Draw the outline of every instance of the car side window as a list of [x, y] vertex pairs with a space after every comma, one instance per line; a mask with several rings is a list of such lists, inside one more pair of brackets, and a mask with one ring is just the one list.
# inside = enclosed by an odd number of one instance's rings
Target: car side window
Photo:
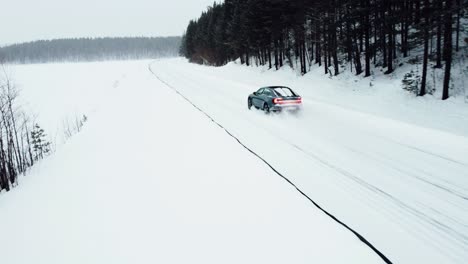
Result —
[[268, 89], [264, 89], [264, 90], [263, 94], [267, 96], [273, 96], [272, 92]]
[[262, 88], [257, 91], [257, 95], [261, 95], [264, 91], [264, 88]]

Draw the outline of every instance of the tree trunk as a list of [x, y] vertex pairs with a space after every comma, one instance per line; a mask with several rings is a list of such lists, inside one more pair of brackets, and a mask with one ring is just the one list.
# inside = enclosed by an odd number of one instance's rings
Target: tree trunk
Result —
[[[338, 50], [338, 42], [337, 38], [336, 27], [334, 26], [330, 29], [332, 29], [332, 45], [331, 54], [333, 58], [334, 68], [334, 74], [336, 77], [339, 73], [339, 66], [337, 50]], [[333, 21], [333, 25], [335, 25], [336, 21], [335, 20], [336, 18], [334, 17]]]
[[[327, 21], [325, 20], [323, 24], [323, 34], [322, 32], [323, 38], [323, 42], [324, 64], [324, 70], [325, 74], [328, 74], [328, 65], [329, 67], [328, 60], [328, 52], [329, 54], [328, 47], [328, 42], [327, 25]], [[326, 13], [325, 16], [326, 18]]]
[[26, 132], [26, 139], [27, 141], [28, 151], [30, 159], [30, 166], [33, 166], [34, 162], [32, 152], [30, 139], [29, 135], [29, 131], [27, 127], [27, 123], [25, 126]]
[[388, 49], [387, 53], [388, 57], [387, 62], [387, 70], [384, 74], [389, 74], [393, 72], [393, 62], [394, 56], [393, 58], [394, 52], [394, 32], [393, 21], [392, 2], [388, 0], [386, 8], [387, 12], [387, 18], [388, 18], [386, 22], [387, 27], [388, 39]]
[[321, 64], [321, 42], [320, 27], [319, 22], [317, 19], [315, 28], [316, 34], [316, 58], [315, 56], [316, 61], [319, 65], [320, 68]]
[[269, 69], [273, 68], [272, 67], [271, 53], [271, 49], [269, 48], [268, 48], [268, 55], [267, 53], [268, 57]]
[[394, 39], [393, 32], [393, 27], [390, 25], [388, 28], [388, 50], [387, 55], [388, 53], [387, 66], [387, 70], [385, 73], [385, 74], [389, 74], [393, 72], [393, 44], [394, 42], [393, 37]]
[[347, 58], [348, 62], [352, 62], [353, 47], [351, 31], [351, 25], [349, 15], [348, 7], [344, 7], [346, 8], [347, 19], [346, 20], [346, 44]]
[[444, 41], [444, 45], [445, 67], [445, 71], [443, 89], [443, 93], [442, 100], [445, 100], [449, 98], [449, 90], [451, 70], [452, 58], [452, 4], [453, 0], [446, 0], [446, 9], [445, 7], [446, 13], [445, 18]]
[[365, 16], [364, 20], [365, 44], [365, 76], [363, 77], [369, 77], [370, 75], [370, 56], [371, 58], [370, 49], [370, 25], [369, 16], [370, 0], [365, 0], [365, 12], [364, 16]]
[[459, 41], [460, 25], [461, 7], [461, 0], [457, 0], [457, 16], [456, 33], [456, 40], [455, 49], [457, 53], [459, 50]]
[[247, 66], [250, 66], [250, 56], [248, 50], [245, 52], [245, 61]]
[[283, 65], [284, 49], [284, 41], [282, 36], [281, 35], [280, 42], [280, 49], [279, 56], [280, 54], [279, 59], [279, 66], [282, 67], [283, 67], [284, 63]]
[[305, 41], [303, 43], [303, 48], [302, 46], [303, 52], [303, 59], [302, 57], [303, 61], [304, 69], [304, 74], [306, 74], [308, 70], [307, 65], [307, 51]]
[[408, 38], [409, 22], [411, 13], [407, 10], [409, 5], [407, 0], [405, 0], [402, 5], [402, 11], [404, 14], [403, 20], [401, 26], [401, 38], [402, 42], [401, 45], [404, 58], [408, 56]]
[[424, 0], [424, 7], [425, 5], [424, 12], [425, 24], [423, 25], [424, 27], [424, 46], [423, 65], [423, 69], [421, 85], [419, 96], [423, 96], [426, 94], [426, 90], [427, 68], [428, 60], [429, 38], [430, 17], [429, 10], [429, 0]]
[[312, 42], [310, 46], [310, 66], [311, 64], [311, 63], [314, 59], [314, 43]]
[[354, 52], [354, 58], [356, 71], [356, 75], [360, 75], [362, 73], [361, 54], [360, 49], [359, 51], [359, 46], [357, 42], [357, 38], [356, 27], [357, 26], [353, 25], [354, 37], [354, 42], [355, 42], [353, 46]]
[[274, 48], [275, 64], [275, 69], [278, 70], [279, 68], [279, 54], [278, 50], [279, 50], [278, 46], [278, 42], [276, 39], [274, 42]]
[[3, 136], [1, 132], [0, 135], [0, 190], [5, 189], [7, 192], [10, 191], [10, 186], [8, 178], [8, 173], [6, 169], [6, 157], [4, 149], [3, 138]]
[[381, 18], [380, 16], [381, 22], [381, 27], [380, 25], [381, 31], [380, 29], [381, 37], [381, 47], [383, 60], [383, 64], [382, 67], [386, 68], [387, 66], [387, 51], [386, 38], [386, 34], [387, 28], [385, 18], [386, 17], [385, 12], [385, 4], [383, 3], [381, 3]]
[[[442, 21], [440, 13], [439, 15], [438, 13], [436, 22], [437, 26], [437, 32], [436, 51], [436, 63], [435, 68], [441, 68], [442, 66], [442, 54], [441, 50], [442, 42]], [[442, 12], [443, 6], [442, 0], [439, 0], [438, 3], [438, 11], [441, 12]]]

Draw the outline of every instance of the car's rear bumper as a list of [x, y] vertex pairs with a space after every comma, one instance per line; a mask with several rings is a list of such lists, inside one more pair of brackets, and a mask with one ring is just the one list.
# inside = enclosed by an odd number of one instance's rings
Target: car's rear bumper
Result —
[[280, 105], [276, 105], [272, 106], [270, 110], [275, 111], [297, 111], [302, 109], [302, 104], [284, 104]]

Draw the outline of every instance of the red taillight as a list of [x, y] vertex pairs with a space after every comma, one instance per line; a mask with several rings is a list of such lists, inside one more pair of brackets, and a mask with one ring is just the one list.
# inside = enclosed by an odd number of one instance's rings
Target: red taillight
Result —
[[283, 99], [281, 98], [274, 98], [273, 101], [274, 104], [279, 104], [283, 103]]
[[290, 100], [285, 100], [282, 98], [275, 98], [271, 101], [275, 104], [302, 104], [302, 99], [300, 96], [298, 99]]

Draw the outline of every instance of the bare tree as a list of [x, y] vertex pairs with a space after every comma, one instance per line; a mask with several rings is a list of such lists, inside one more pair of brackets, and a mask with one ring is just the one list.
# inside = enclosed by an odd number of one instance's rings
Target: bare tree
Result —
[[1, 69], [0, 74], [0, 191], [4, 190], [8, 191], [13, 187], [17, 185], [17, 180], [19, 175], [26, 172], [27, 168], [33, 165], [35, 160], [42, 158], [48, 153], [50, 144], [46, 138], [43, 129], [41, 136], [40, 153], [39, 157], [34, 157], [33, 152], [34, 145], [33, 136], [33, 124], [27, 114], [22, 110], [21, 105], [17, 102], [19, 97], [19, 92], [16, 88], [7, 71], [4, 65], [0, 65]]

